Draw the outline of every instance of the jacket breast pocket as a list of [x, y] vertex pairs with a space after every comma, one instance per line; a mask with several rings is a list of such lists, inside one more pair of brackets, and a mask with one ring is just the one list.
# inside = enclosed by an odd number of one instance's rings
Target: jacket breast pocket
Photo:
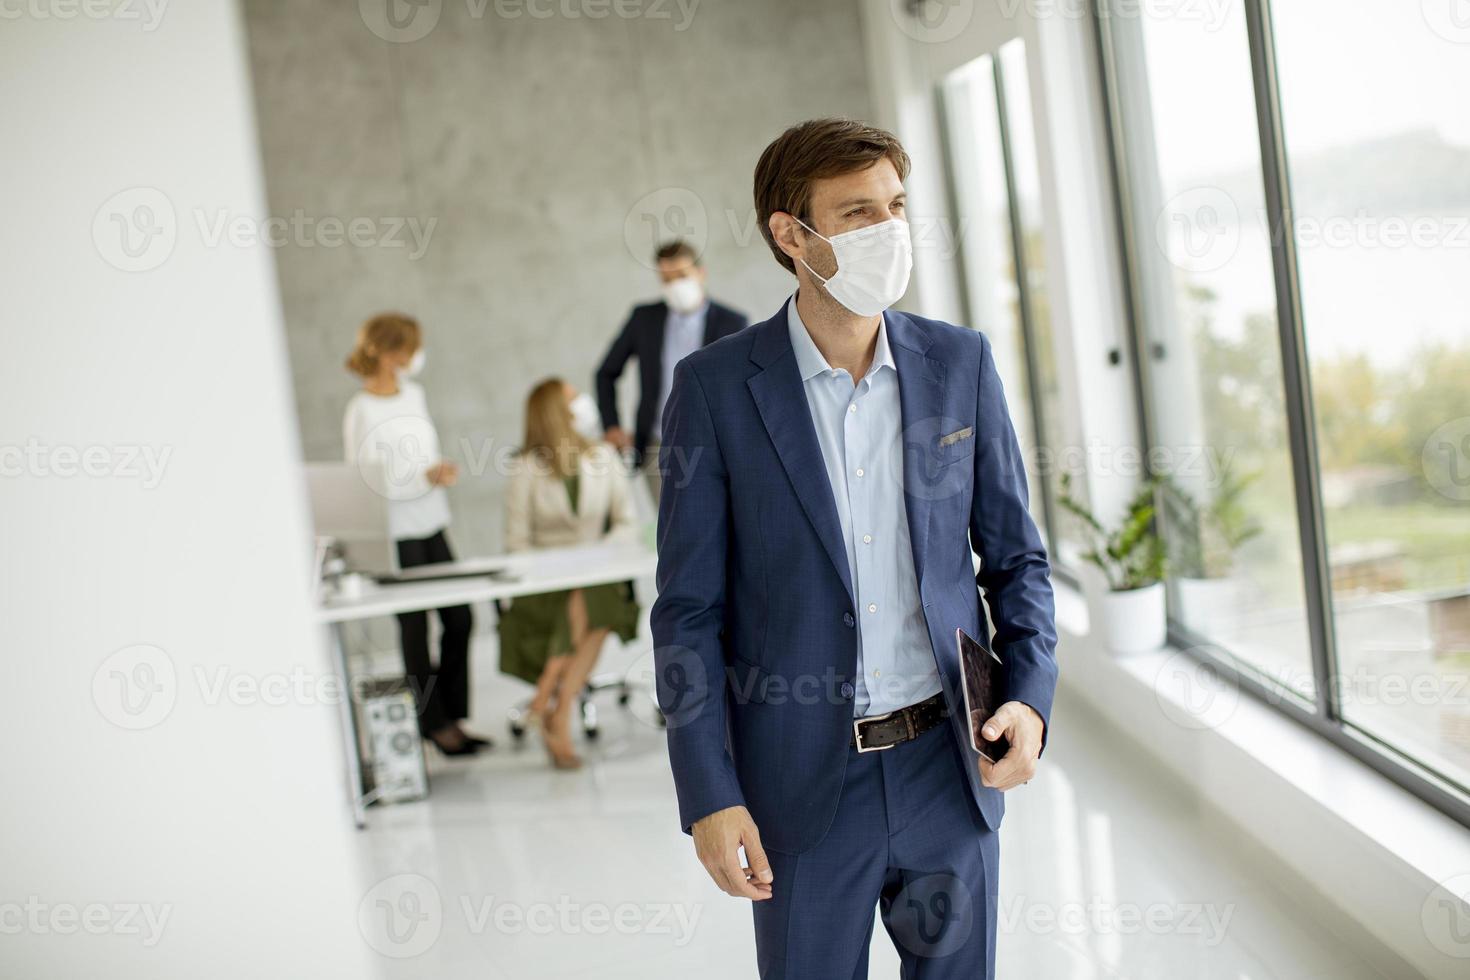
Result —
[[974, 426], [967, 426], [939, 435], [936, 440], [935, 453], [938, 465], [946, 466], [959, 461], [972, 458], [974, 454], [976, 439]]

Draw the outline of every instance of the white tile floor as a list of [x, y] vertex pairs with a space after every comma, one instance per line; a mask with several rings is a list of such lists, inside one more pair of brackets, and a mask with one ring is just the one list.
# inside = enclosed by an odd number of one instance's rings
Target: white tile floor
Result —
[[[707, 879], [678, 823], [661, 732], [609, 702], [603, 710], [604, 732], [580, 773], [552, 772], [535, 741], [516, 751], [505, 736], [504, 711], [526, 689], [494, 672], [494, 638], [477, 643], [475, 721], [501, 741], [494, 753], [467, 761], [432, 759], [432, 798], [426, 802], [373, 810], [360, 842], [370, 890], [358, 911], [364, 937], [380, 955], [382, 977], [492, 980], [535, 977], [647, 980], [652, 977], [750, 978], [755, 972], [749, 905], [723, 895]], [[1283, 890], [1253, 849], [1244, 847], [1118, 733], [1064, 694], [1058, 705], [1043, 770], [1023, 792], [1013, 794], [1003, 832], [998, 976], [1006, 978], [1187, 978], [1230, 980], [1381, 977], [1317, 920], [1298, 889]], [[880, 924], [874, 932], [871, 977], [895, 977], [899, 963]], [[622, 669], [637, 660], [637, 650], [609, 652], [603, 669]]]

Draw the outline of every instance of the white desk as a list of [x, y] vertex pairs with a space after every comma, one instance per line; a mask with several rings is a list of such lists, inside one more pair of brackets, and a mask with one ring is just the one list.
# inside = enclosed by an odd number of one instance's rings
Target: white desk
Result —
[[[653, 575], [656, 567], [656, 554], [640, 542], [621, 542], [519, 553], [491, 559], [473, 559], [441, 566], [448, 573], [503, 569], [507, 576], [478, 575], [374, 586], [358, 597], [329, 599], [319, 606], [316, 618], [328, 629], [334, 666], [343, 691], [353, 691], [342, 631], [344, 624], [363, 619], [461, 605], [633, 580]], [[346, 748], [350, 799], [355, 823], [361, 829], [366, 819], [356, 718], [351, 696], [340, 699], [342, 732]]]

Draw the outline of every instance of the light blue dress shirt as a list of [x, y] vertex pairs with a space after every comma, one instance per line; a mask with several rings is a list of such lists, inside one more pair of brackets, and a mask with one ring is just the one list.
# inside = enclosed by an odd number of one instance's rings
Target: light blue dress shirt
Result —
[[919, 594], [904, 498], [901, 409], [897, 369], [888, 344], [886, 320], [880, 325], [873, 360], [865, 376], [855, 384], [848, 371], [831, 367], [800, 320], [794, 295], [788, 304], [788, 328], [806, 398], [824, 459], [842, 530], [857, 607], [858, 650], [854, 705], [855, 716], [882, 714], [928, 698], [942, 690]]
[[661, 385], [651, 434], [653, 442], [659, 442], [661, 434], [661, 426], [665, 403], [671, 390], [675, 369], [679, 361], [702, 347], [709, 306], [707, 298], [696, 310], [687, 313], [679, 312], [670, 307], [665, 325], [661, 370]]

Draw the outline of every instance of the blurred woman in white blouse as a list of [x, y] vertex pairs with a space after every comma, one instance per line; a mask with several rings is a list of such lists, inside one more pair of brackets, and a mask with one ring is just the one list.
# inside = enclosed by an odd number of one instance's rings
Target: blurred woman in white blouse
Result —
[[[524, 443], [510, 470], [506, 508], [506, 547], [510, 551], [579, 545], [636, 534], [628, 473], [617, 451], [596, 437], [596, 405], [558, 377], [539, 382], [528, 399]], [[636, 636], [639, 609], [626, 582], [518, 598], [500, 620], [500, 670], [537, 685], [530, 713], [538, 722], [554, 767], [575, 769], [581, 762], [572, 745], [571, 720], [584, 686], [610, 633], [616, 632], [626, 641]]]
[[[355, 347], [347, 360], [347, 368], [363, 380], [363, 389], [348, 402], [343, 427], [345, 459], [358, 465], [369, 485], [389, 499], [388, 516], [390, 534], [395, 539], [401, 569], [455, 560], [445, 533], [450, 517], [445, 488], [456, 484], [459, 467], [441, 456], [438, 436], [428, 411], [424, 388], [412, 379], [421, 370], [425, 360], [421, 327], [412, 317], [399, 313], [384, 313], [369, 319], [359, 330]], [[446, 755], [471, 755], [490, 742], [465, 733], [459, 722], [468, 716], [469, 692], [468, 656], [473, 620], [469, 607], [461, 605], [436, 610], [442, 627], [437, 669], [430, 661], [428, 613], [420, 611], [398, 615], [404, 666], [418, 702], [420, 732]]]

